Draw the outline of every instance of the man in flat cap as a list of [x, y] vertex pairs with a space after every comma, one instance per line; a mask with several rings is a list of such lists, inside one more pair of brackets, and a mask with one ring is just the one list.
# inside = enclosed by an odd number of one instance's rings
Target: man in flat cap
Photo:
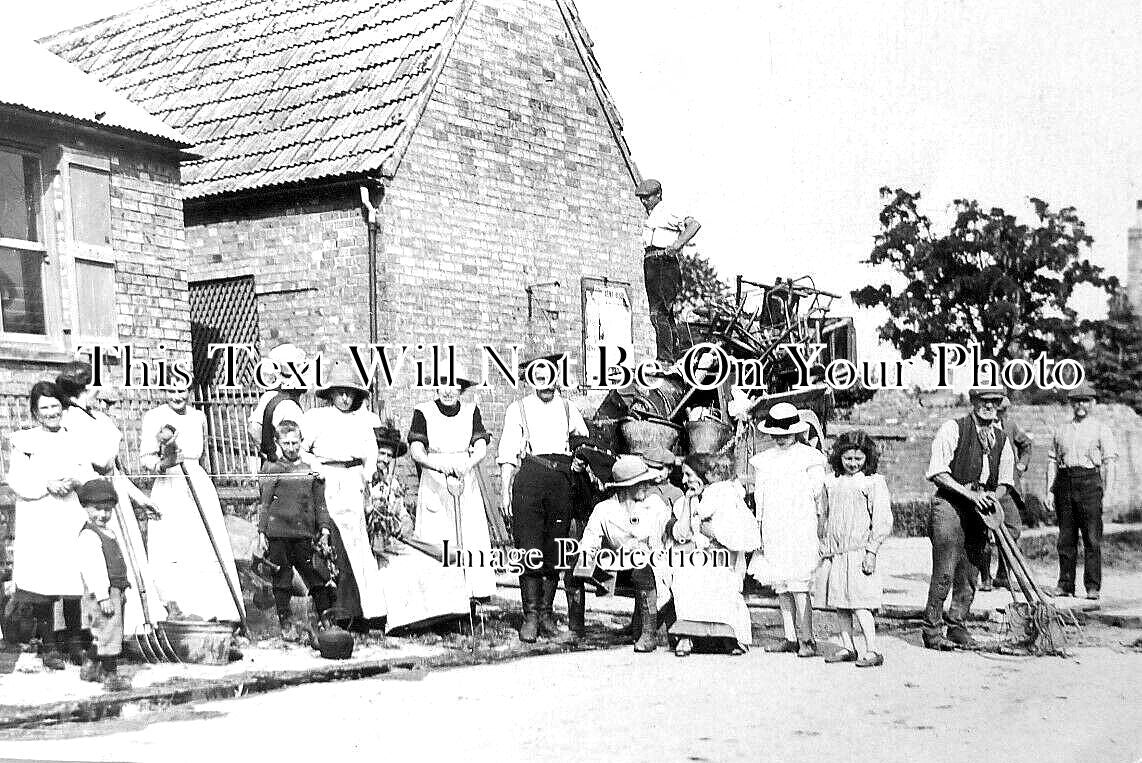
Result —
[[1096, 600], [1100, 598], [1101, 578], [1101, 543], [1103, 531], [1102, 508], [1105, 488], [1113, 484], [1118, 451], [1112, 432], [1104, 423], [1090, 418], [1090, 411], [1096, 394], [1090, 385], [1084, 383], [1067, 393], [1073, 414], [1072, 420], [1064, 424], [1054, 433], [1048, 456], [1047, 484], [1050, 488], [1049, 501], [1053, 501], [1059, 531], [1057, 545], [1060, 571], [1055, 595], [1074, 596], [1078, 537], [1082, 536], [1084, 551], [1084, 587], [1087, 599]]
[[642, 241], [644, 246], [644, 279], [648, 298], [651, 321], [656, 333], [657, 358], [664, 365], [672, 365], [676, 359], [673, 307], [682, 287], [682, 278], [679, 259], [680, 252], [696, 235], [701, 225], [692, 217], [679, 217], [662, 203], [662, 184], [655, 179], [645, 179], [638, 184], [636, 193], [649, 215], [643, 227]]
[[[972, 414], [944, 422], [933, 440], [927, 478], [936, 485], [937, 491], [932, 503], [929, 531], [932, 548], [932, 571], [923, 624], [923, 642], [927, 648], [947, 651], [959, 647], [970, 648], [976, 645], [965, 624], [978, 585], [980, 570], [986, 562], [988, 531], [980, 513], [1003, 512], [1000, 503], [1014, 482], [1014, 452], [1005, 432], [996, 425], [999, 408], [1005, 397], [1005, 389], [996, 386], [971, 389]], [[945, 601], [950, 591], [952, 595], [951, 605], [945, 614]]]

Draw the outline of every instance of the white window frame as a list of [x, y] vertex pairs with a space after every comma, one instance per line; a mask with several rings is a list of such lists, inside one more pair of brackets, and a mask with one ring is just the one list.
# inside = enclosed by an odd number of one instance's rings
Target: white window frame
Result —
[[59, 160], [60, 175], [63, 180], [64, 213], [61, 217], [64, 231], [62, 237], [70, 261], [71, 285], [69, 296], [73, 329], [71, 341], [74, 346], [97, 344], [106, 345], [119, 344], [117, 307], [118, 283], [113, 271], [111, 308], [115, 313], [114, 323], [115, 329], [111, 335], [102, 336], [81, 334], [79, 328], [80, 308], [78, 274], [80, 261], [116, 266], [114, 247], [110, 242], [104, 246], [77, 241], [75, 235], [71, 168], [75, 166], [107, 173], [109, 182], [108, 211], [110, 225], [112, 212], [110, 191], [113, 178], [110, 158], [78, 152], [73, 149], [64, 149]]
[[38, 188], [39, 196], [37, 230], [40, 240], [35, 242], [22, 239], [0, 237], [0, 246], [27, 251], [40, 251], [44, 259], [42, 271], [43, 284], [42, 288], [45, 329], [45, 334], [31, 334], [4, 330], [0, 322], [0, 358], [5, 357], [3, 346], [57, 350], [63, 349], [63, 338], [60, 323], [60, 274], [58, 257], [52, 256], [58, 252], [58, 243], [52, 219], [54, 185], [45, 169], [54, 165], [54, 158], [47, 156], [50, 150], [38, 149], [17, 143], [0, 142], [0, 150], [35, 159], [39, 166]]

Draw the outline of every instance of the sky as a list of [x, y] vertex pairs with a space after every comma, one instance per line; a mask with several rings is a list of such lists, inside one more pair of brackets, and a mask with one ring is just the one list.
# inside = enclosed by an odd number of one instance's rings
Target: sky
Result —
[[[1134, 0], [1101, 0], [1096, 4], [1041, 0], [810, 1], [806, 0], [576, 0], [606, 80], [624, 120], [624, 131], [642, 174], [662, 180], [668, 203], [703, 223], [695, 242], [728, 281], [737, 273], [756, 281], [812, 275], [819, 287], [840, 294], [886, 278], [860, 262], [871, 249], [883, 185], [921, 192], [924, 211], [944, 225], [954, 198], [973, 198], [988, 206], [1001, 206], [1030, 223], [1029, 196], [1041, 197], [1055, 207], [1076, 206], [1095, 241], [1091, 260], [1123, 278], [1125, 272], [1127, 229], [1135, 224], [1135, 201], [1142, 196], [1142, 142], [1134, 138], [1142, 118], [1142, 6]], [[40, 0], [5, 10], [8, 28], [37, 37], [140, 5], [137, 0]], [[879, 357], [873, 328], [883, 316], [841, 303], [840, 312], [857, 316], [862, 356]], [[1104, 299], [1089, 293], [1079, 297], [1079, 307], [1092, 316], [1104, 309]]]

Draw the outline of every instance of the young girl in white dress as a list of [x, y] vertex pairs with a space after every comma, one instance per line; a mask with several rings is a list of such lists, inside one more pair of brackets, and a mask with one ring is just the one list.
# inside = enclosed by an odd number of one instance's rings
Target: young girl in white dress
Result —
[[[873, 611], [881, 607], [883, 591], [877, 557], [881, 545], [891, 533], [893, 524], [889, 493], [884, 476], [877, 474], [878, 452], [874, 441], [864, 431], [856, 430], [842, 435], [835, 443], [829, 460], [835, 474], [828, 484], [828, 518], [823, 552], [830, 560], [824, 603], [837, 611], [841, 632], [842, 649], [826, 658], [828, 663], [855, 662], [857, 667], [875, 667], [883, 664], [883, 657], [877, 648]], [[858, 625], [864, 637], [864, 650], [857, 650], [853, 634]]]
[[764, 576], [777, 593], [783, 623], [784, 643], [768, 651], [795, 652], [801, 657], [811, 657], [817, 654], [813, 631], [810, 591], [811, 579], [820, 559], [820, 537], [824, 512], [825, 457], [821, 452], [798, 441], [797, 435], [805, 433], [809, 428], [791, 403], [778, 403], [771, 408], [758, 430], [773, 437], [774, 447], [757, 454], [749, 461], [755, 473], [756, 513], [761, 526], [761, 552], [751, 560], [750, 574], [759, 579], [764, 575], [757, 568], [765, 566]]

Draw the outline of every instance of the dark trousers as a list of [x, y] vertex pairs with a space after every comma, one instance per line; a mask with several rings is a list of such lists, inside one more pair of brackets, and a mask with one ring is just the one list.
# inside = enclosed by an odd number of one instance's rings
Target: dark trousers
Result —
[[1102, 565], [1101, 546], [1103, 531], [1102, 507], [1103, 501], [1103, 488], [1100, 472], [1096, 469], [1060, 469], [1057, 475], [1053, 490], [1059, 532], [1057, 546], [1060, 569], [1058, 583], [1060, 589], [1073, 592], [1075, 588], [1078, 537], [1081, 533], [1084, 551], [1084, 587], [1087, 592], [1100, 590]]
[[[942, 635], [943, 626], [963, 627], [972, 604], [979, 580], [979, 570], [983, 567], [988, 539], [986, 527], [974, 509], [957, 507], [942, 498], [938, 497], [933, 500], [930, 518], [929, 535], [932, 546], [932, 571], [924, 618], [924, 634], [930, 636]], [[952, 595], [951, 605], [945, 614], [945, 602], [950, 591]]]
[[329, 576], [313, 566], [314, 542], [308, 538], [269, 538], [266, 559], [279, 567], [272, 580], [272, 587], [276, 590], [292, 590], [293, 571], [295, 567], [311, 595], [317, 589], [325, 587], [329, 581]]
[[672, 255], [658, 254], [648, 254], [644, 259], [644, 277], [649, 306], [650, 319], [656, 333], [657, 349], [657, 356], [659, 360], [672, 363], [675, 359], [676, 333], [673, 312], [674, 304], [682, 288], [682, 277], [678, 258]]
[[569, 537], [572, 508], [570, 475], [541, 465], [532, 459], [525, 458], [515, 477], [512, 495], [513, 532], [515, 545], [520, 550], [539, 549], [543, 556], [542, 570], [525, 569], [521, 577], [557, 577], [557, 540]]
[[[1017, 502], [1009, 492], [1001, 500], [1004, 516], [1004, 524], [1012, 540], [1017, 541], [1021, 534], [1022, 524], [1020, 510], [1018, 504], [1021, 500]], [[991, 579], [990, 573], [993, 541], [985, 546], [985, 559], [980, 569], [981, 575], [985, 580]], [[1009, 581], [1009, 573], [1003, 555], [998, 553], [997, 570], [995, 577], [996, 582]]]

